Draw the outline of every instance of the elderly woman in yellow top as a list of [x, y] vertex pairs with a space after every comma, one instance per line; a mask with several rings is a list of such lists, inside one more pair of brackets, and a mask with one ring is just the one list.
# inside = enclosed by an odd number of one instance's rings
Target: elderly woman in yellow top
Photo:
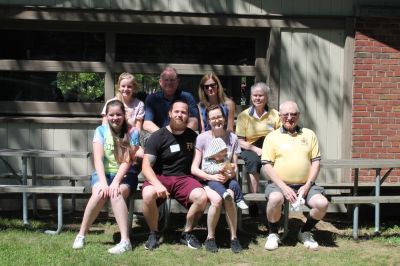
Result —
[[[260, 82], [255, 84], [251, 88], [251, 106], [247, 109], [243, 111], [238, 115], [236, 127], [236, 131], [242, 151], [240, 155], [245, 162], [246, 169], [249, 174], [249, 184], [250, 192], [256, 192], [259, 184], [259, 173], [261, 166], [261, 161], [262, 147], [265, 136], [281, 126], [278, 110], [268, 107], [268, 96], [270, 89], [267, 84]], [[250, 214], [256, 215], [257, 210], [250, 206]]]

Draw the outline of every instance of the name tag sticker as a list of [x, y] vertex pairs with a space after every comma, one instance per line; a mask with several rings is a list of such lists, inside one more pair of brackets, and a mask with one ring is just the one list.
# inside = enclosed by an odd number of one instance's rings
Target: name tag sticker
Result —
[[179, 144], [174, 144], [176, 145], [171, 145], [170, 148], [171, 153], [178, 152], [180, 151], [180, 147]]

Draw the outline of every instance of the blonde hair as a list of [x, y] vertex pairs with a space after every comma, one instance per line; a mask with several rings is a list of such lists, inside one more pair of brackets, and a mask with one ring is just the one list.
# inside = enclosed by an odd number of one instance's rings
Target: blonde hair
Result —
[[201, 78], [198, 89], [199, 101], [201, 106], [205, 106], [206, 107], [210, 105], [210, 103], [208, 97], [204, 91], [203, 87], [205, 82], [210, 79], [212, 79], [217, 85], [218, 93], [217, 91], [218, 100], [218, 104], [224, 103], [226, 102], [228, 98], [224, 92], [224, 89], [219, 79], [215, 73], [211, 72], [210, 72], [208, 73], [207, 73]]
[[115, 86], [116, 98], [125, 104], [126, 104], [123, 99], [123, 97], [119, 91], [120, 84], [123, 79], [127, 79], [131, 81], [132, 86], [133, 86], [132, 96], [133, 98], [138, 91], [139, 87], [139, 85], [133, 74], [127, 72], [123, 72], [125, 73], [120, 74], [117, 82]]

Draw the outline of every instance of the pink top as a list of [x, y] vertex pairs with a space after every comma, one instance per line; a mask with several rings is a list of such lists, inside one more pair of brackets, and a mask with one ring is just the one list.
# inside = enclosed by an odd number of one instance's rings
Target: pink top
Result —
[[[144, 116], [144, 103], [138, 99], [136, 98], [134, 98], [132, 102], [128, 105], [125, 104], [125, 108], [127, 113], [131, 112], [131, 117], [128, 119], [131, 120], [135, 121], [138, 120], [143, 120]], [[106, 114], [106, 104], [112, 100], [116, 100], [117, 98], [115, 97], [113, 98], [108, 100], [105, 104], [101, 113], [104, 117]]]

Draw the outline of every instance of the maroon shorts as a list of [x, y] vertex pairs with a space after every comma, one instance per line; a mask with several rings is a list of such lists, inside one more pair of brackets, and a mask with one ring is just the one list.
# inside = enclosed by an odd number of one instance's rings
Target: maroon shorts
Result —
[[[199, 188], [204, 188], [194, 177], [190, 175], [186, 176], [165, 176], [161, 175], [157, 176], [160, 182], [165, 186], [171, 197], [178, 201], [183, 206], [188, 209], [192, 204], [189, 199], [190, 194], [194, 189]], [[147, 186], [152, 185], [148, 181], [144, 181], [142, 189]], [[157, 199], [157, 205], [159, 206], [166, 199]]]

